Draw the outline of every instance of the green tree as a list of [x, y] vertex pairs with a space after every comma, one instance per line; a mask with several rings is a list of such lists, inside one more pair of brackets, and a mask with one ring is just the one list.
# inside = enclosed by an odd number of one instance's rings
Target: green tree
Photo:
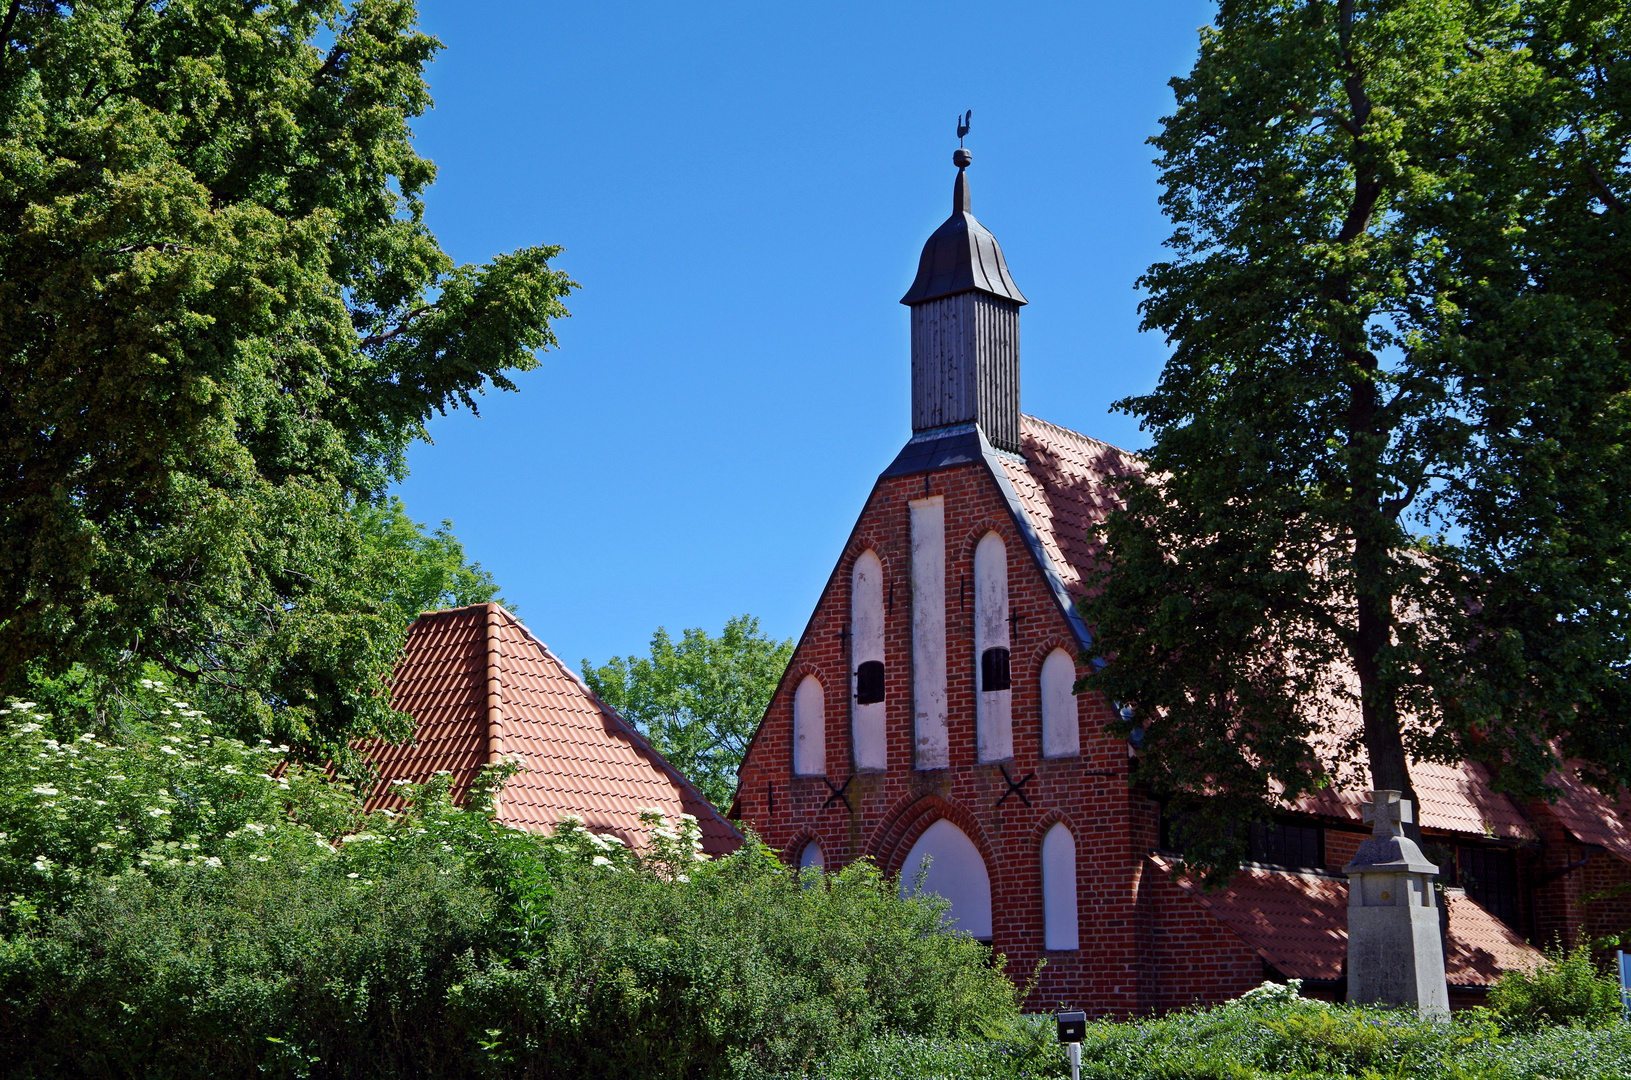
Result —
[[376, 584], [370, 591], [384, 604], [401, 628], [426, 611], [495, 601], [516, 613], [516, 607], [503, 599], [491, 574], [466, 557], [463, 546], [452, 531], [452, 522], [446, 519], [433, 531], [409, 518], [400, 499], [394, 496], [380, 502], [361, 505], [354, 511], [364, 537], [368, 560]]
[[1199, 860], [1227, 869], [1242, 853], [1237, 820], [1368, 767], [1375, 786], [1412, 792], [1410, 761], [1484, 759], [1509, 791], [1543, 794], [1551, 770], [1579, 760], [1588, 778], [1612, 788], [1631, 778], [1627, 565], [1631, 565], [1630, 260], [1625, 199], [1631, 198], [1631, 7], [1618, 0], [1483, 3], [1470, 0], [1225, 0], [1188, 77], [1173, 80], [1178, 106], [1156, 138], [1173, 254], [1142, 277], [1144, 328], [1165, 333], [1174, 350], [1154, 392], [1118, 403], [1152, 433], [1147, 479], [1124, 486], [1128, 504], [1101, 532], [1110, 555], [1083, 610], [1096, 632], [1092, 655], [1109, 663], [1085, 682], [1133, 708], [1144, 749], [1140, 775], [1189, 811]]
[[757, 618], [744, 615], [729, 619], [716, 639], [700, 628], [685, 630], [678, 645], [661, 626], [653, 635], [649, 657], [614, 657], [598, 669], [584, 659], [582, 673], [591, 689], [627, 719], [717, 807], [727, 808], [735, 795], [737, 771], [748, 744], [793, 654], [793, 640], [776, 641], [761, 633]]
[[527, 247], [480, 266], [455, 266], [423, 222], [423, 195], [436, 170], [413, 150], [410, 121], [431, 105], [422, 71], [440, 45], [417, 29], [411, 0], [193, 0], [45, 3], [14, 1], [0, 12], [0, 687], [80, 671], [125, 688], [156, 665], [221, 720], [320, 752], [337, 750], [349, 736], [403, 731], [382, 690], [401, 638], [400, 612], [370, 591], [363, 506], [403, 473], [406, 449], [432, 414], [474, 402], [487, 387], [514, 389], [509, 374], [534, 367], [574, 282], [548, 264], [559, 248]]

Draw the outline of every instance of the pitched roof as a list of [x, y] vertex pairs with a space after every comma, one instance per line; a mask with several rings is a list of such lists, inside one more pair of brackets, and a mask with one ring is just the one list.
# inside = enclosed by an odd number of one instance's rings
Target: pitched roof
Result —
[[1085, 593], [1085, 581], [1096, 560], [1097, 545], [1090, 543], [1090, 531], [1120, 504], [1112, 485], [1117, 478], [1140, 474], [1144, 470], [1138, 459], [1129, 452], [1028, 415], [1021, 416], [1022, 459], [1002, 456], [1003, 471], [1032, 525], [1040, 537], [1043, 551], [1073, 601], [1080, 600]]
[[1598, 846], [1631, 863], [1631, 832], [1619, 810], [1595, 788], [1579, 779], [1572, 769], [1560, 769], [1548, 779], [1559, 791], [1558, 797], [1546, 807], [1580, 843]]
[[[1341, 977], [1345, 968], [1348, 888], [1345, 881], [1328, 875], [1252, 868], [1244, 869], [1224, 888], [1212, 893], [1203, 892], [1194, 882], [1174, 871], [1172, 861], [1153, 855], [1150, 860], [1178, 886], [1286, 977], [1328, 981]], [[1536, 966], [1543, 956], [1476, 902], [1457, 889], [1446, 894], [1449, 919], [1446, 974], [1449, 984], [1475, 987], [1492, 985], [1503, 971]]]
[[[1028, 415], [1021, 418], [1022, 458], [1000, 455], [1002, 471], [1038, 539], [1045, 567], [1062, 585], [1072, 603], [1081, 599], [1099, 548], [1090, 539], [1091, 530], [1119, 504], [1113, 487], [1117, 478], [1141, 474], [1144, 468], [1136, 456], [1111, 445]], [[1514, 802], [1492, 789], [1489, 772], [1476, 762], [1451, 765], [1417, 761], [1410, 771], [1420, 802], [1420, 823], [1429, 829], [1506, 839], [1532, 839], [1536, 835]], [[1303, 798], [1295, 809], [1361, 822], [1363, 777], [1352, 789]], [[1358, 709], [1339, 706], [1338, 724], [1358, 724]]]
[[415, 718], [415, 738], [397, 747], [376, 741], [362, 745], [377, 767], [380, 781], [369, 802], [370, 809], [393, 805], [391, 780], [425, 781], [442, 769], [450, 772], [455, 799], [464, 799], [482, 766], [508, 757], [518, 761], [524, 770], [507, 780], [497, 799], [497, 820], [515, 827], [548, 833], [563, 816], [575, 813], [595, 832], [610, 832], [630, 843], [643, 844], [646, 834], [638, 812], [655, 806], [672, 819], [685, 812], [698, 818], [705, 851], [717, 855], [736, 849], [742, 837], [704, 797], [510, 613], [495, 603], [424, 614], [410, 626], [404, 654], [393, 681], [393, 706]]

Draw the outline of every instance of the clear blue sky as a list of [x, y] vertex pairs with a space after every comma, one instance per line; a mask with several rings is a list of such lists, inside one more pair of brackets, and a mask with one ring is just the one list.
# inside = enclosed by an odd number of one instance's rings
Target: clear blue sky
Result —
[[557, 264], [582, 283], [553, 350], [513, 394], [488, 394], [479, 420], [461, 411], [435, 421], [400, 492], [416, 521], [451, 519], [468, 552], [493, 573], [530, 628], [569, 662], [644, 651], [654, 627], [719, 629], [731, 614], [752, 613], [777, 637], [798, 637], [875, 478], [909, 436], [908, 311], [897, 302], [912, 280], [921, 243], [949, 213], [955, 114], [973, 108], [971, 185], [976, 215], [998, 236], [1022, 292], [1022, 394], [1024, 411], [1130, 448], [1145, 445], [1134, 421], [1107, 411], [1115, 399], [1153, 387], [1165, 350], [1159, 336], [1138, 334], [1136, 276], [1163, 253], [1151, 135], [1173, 102], [1167, 80], [1188, 70], [1212, 5], [1188, 0], [1128, 3], [558, 4], [423, 0], [422, 23], [447, 46], [428, 72], [437, 107], [417, 124], [419, 150], [439, 165], [427, 219], [453, 258], [474, 263], [535, 242], [566, 246]]

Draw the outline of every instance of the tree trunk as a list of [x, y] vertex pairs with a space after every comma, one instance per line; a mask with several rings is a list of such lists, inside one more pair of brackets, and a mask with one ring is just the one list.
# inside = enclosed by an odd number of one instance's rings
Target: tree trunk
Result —
[[[1353, 541], [1352, 564], [1357, 623], [1350, 652], [1359, 682], [1364, 739], [1373, 789], [1397, 790], [1414, 805], [1418, 821], [1408, 824], [1406, 833], [1419, 841], [1419, 802], [1413, 789], [1403, 742], [1395, 685], [1382, 675], [1382, 655], [1392, 642], [1395, 617], [1390, 565], [1395, 538], [1392, 518], [1384, 507], [1380, 478], [1380, 460], [1389, 442], [1375, 382], [1380, 364], [1368, 345], [1363, 314], [1352, 321], [1337, 344], [1349, 392], [1347, 426], [1349, 460], [1347, 529]], [[1365, 87], [1365, 72], [1352, 53], [1353, 0], [1339, 0], [1339, 39], [1343, 55], [1344, 87], [1351, 113], [1344, 127], [1354, 135], [1350, 160], [1354, 174], [1354, 191], [1337, 240], [1352, 243], [1365, 233], [1384, 188], [1374, 150], [1367, 143], [1364, 132], [1373, 107]], [[1330, 297], [1344, 308], [1351, 308], [1352, 284], [1345, 275], [1334, 282]]]

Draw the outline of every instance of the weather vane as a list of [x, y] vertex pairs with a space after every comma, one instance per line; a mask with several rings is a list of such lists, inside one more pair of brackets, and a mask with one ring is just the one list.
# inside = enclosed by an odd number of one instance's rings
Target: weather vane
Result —
[[970, 121], [972, 114], [972, 110], [968, 110], [965, 115], [958, 120], [957, 127], [957, 135], [959, 139], [959, 148], [962, 148], [964, 139], [970, 130]]

